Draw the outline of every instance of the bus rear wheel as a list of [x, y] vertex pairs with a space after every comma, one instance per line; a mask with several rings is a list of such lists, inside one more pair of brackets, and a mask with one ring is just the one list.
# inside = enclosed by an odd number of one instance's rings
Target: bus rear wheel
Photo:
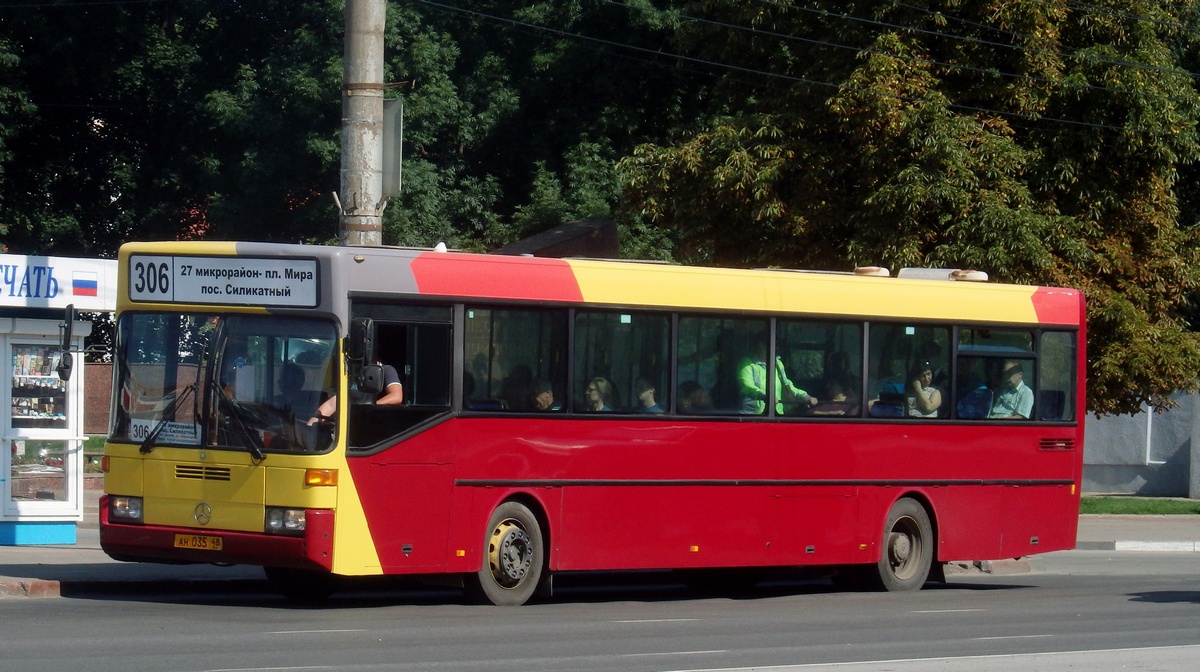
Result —
[[910, 498], [904, 498], [897, 501], [889, 512], [883, 533], [881, 558], [877, 564], [877, 576], [879, 587], [890, 592], [919, 590], [925, 583], [929, 575], [934, 552], [932, 527], [928, 514], [921, 504]]
[[518, 606], [524, 604], [534, 595], [545, 572], [545, 561], [543, 535], [539, 523], [529, 508], [519, 502], [509, 501], [500, 505], [491, 516], [485, 536], [483, 566], [475, 575], [468, 577], [467, 588], [472, 597], [490, 602], [498, 606]]

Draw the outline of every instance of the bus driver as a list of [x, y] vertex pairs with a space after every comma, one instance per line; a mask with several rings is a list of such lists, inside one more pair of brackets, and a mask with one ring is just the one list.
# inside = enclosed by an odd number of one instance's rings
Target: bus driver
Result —
[[[374, 402], [377, 405], [395, 405], [402, 404], [404, 399], [403, 388], [397, 370], [392, 366], [377, 361], [376, 364], [382, 367], [384, 384], [383, 388]], [[317, 408], [317, 414], [308, 420], [307, 425], [311, 426], [324, 419], [330, 418], [337, 411], [337, 395], [333, 394]]]

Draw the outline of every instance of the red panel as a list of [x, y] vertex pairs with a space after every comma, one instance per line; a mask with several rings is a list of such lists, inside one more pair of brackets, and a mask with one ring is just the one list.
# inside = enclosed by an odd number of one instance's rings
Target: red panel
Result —
[[[454, 550], [448, 548], [450, 532], [451, 498], [453, 489], [452, 470], [447, 458], [439, 457], [451, 448], [451, 442], [444, 437], [442, 441], [430, 443], [418, 437], [396, 448], [371, 457], [349, 459], [349, 464], [376, 550], [384, 573], [402, 573], [448, 571], [447, 562]], [[483, 535], [483, 523], [477, 530], [480, 540]]]
[[421, 294], [491, 298], [577, 302], [582, 300], [582, 294], [571, 267], [562, 260], [506, 257], [469, 256], [433, 252], [420, 254], [410, 265]]
[[[472, 571], [479, 567], [484, 525], [496, 504], [513, 495], [541, 503], [551, 541], [551, 569], [621, 569], [708, 566], [832, 564], [877, 560], [884, 517], [896, 498], [908, 494], [928, 503], [937, 529], [942, 560], [981, 559], [1073, 548], [1078, 496], [1070, 494], [1082, 453], [1080, 428], [1022, 425], [923, 423], [783, 423], [625, 418], [544, 419], [527, 417], [455, 418], [376, 456], [350, 459], [354, 478], [385, 573]], [[1076, 450], [1042, 450], [1039, 443], [1047, 437], [1076, 438]]]
[[1049, 325], [1080, 325], [1084, 318], [1082, 306], [1082, 293], [1078, 290], [1043, 287], [1038, 287], [1032, 298], [1033, 305], [1039, 322]]

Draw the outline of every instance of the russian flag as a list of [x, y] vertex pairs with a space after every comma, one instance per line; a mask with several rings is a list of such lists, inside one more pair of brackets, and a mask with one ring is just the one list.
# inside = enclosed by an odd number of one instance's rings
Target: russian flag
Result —
[[77, 296], [85, 296], [96, 297], [98, 294], [98, 273], [94, 272], [72, 272], [72, 295]]

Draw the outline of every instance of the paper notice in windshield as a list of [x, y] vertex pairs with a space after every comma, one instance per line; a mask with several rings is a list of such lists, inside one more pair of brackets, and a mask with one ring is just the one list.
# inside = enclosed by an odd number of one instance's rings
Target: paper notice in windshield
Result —
[[318, 306], [318, 273], [316, 259], [131, 255], [127, 275], [129, 297], [132, 301], [151, 302], [310, 307]]
[[[167, 421], [156, 438], [156, 444], [200, 445], [200, 434], [198, 424]], [[137, 441], [143, 441], [152, 432], [158, 421], [134, 418], [130, 419], [130, 437]]]

